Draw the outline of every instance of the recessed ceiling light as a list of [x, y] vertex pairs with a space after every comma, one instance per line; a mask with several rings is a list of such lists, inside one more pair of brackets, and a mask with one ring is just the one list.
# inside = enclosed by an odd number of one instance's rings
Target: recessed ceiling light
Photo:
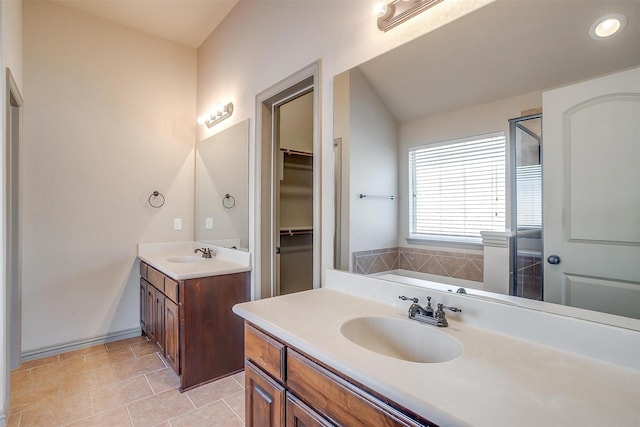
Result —
[[626, 17], [621, 14], [609, 14], [600, 18], [593, 23], [589, 31], [590, 37], [597, 40], [611, 37], [621, 32], [626, 27], [627, 21]]

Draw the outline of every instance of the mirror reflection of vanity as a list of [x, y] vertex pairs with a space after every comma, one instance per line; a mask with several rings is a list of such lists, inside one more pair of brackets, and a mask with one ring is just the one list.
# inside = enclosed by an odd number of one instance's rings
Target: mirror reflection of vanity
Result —
[[[499, 0], [441, 28], [345, 72], [334, 78], [334, 136], [336, 143], [336, 247], [336, 268], [363, 274], [376, 274], [388, 271], [401, 271], [412, 278], [427, 272], [429, 280], [443, 279], [453, 291], [460, 286], [485, 295], [500, 294], [499, 298], [514, 301], [511, 284], [520, 267], [530, 267], [531, 275], [540, 275], [549, 253], [540, 252], [540, 242], [514, 239], [513, 201], [509, 195], [504, 201], [506, 211], [505, 232], [488, 233], [483, 242], [425, 241], [409, 240], [409, 178], [408, 153], [412, 147], [503, 131], [507, 139], [505, 158], [510, 158], [509, 120], [534, 114], [543, 107], [543, 92], [640, 66], [640, 3], [620, 1], [583, 2], [550, 1], [546, 2], [527, 1], [517, 2]], [[608, 40], [595, 40], [589, 37], [589, 28], [597, 18], [613, 12], [625, 14], [629, 22], [622, 33]], [[634, 264], [620, 284], [632, 306], [640, 307], [640, 267]], [[531, 265], [518, 264], [505, 247], [517, 241], [529, 251]], [[640, 319], [637, 310], [611, 302], [607, 312]], [[506, 162], [506, 195], [513, 190], [515, 170]], [[625, 256], [638, 254], [639, 241], [626, 242]], [[532, 301], [528, 306], [554, 311], [551, 304]], [[496, 287], [494, 277], [504, 278], [505, 286]], [[600, 288], [598, 298], [606, 301], [607, 293]], [[542, 110], [542, 130], [546, 120]], [[588, 302], [582, 308], [594, 309]]]
[[248, 246], [248, 200], [248, 160], [249, 118], [205, 139], [196, 145], [195, 208], [195, 241], [215, 244], [220, 246], [246, 250]]

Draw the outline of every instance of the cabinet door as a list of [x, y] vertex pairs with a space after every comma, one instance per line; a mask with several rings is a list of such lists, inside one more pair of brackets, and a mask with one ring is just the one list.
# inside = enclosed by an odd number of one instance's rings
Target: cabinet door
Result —
[[146, 322], [146, 308], [147, 304], [146, 300], [147, 292], [147, 286], [145, 280], [141, 278], [140, 281], [140, 323], [141, 329], [143, 333], [147, 333]]
[[178, 305], [169, 299], [165, 299], [164, 313], [165, 339], [165, 359], [174, 371], [179, 375], [179, 328]]
[[247, 427], [281, 427], [285, 426], [285, 389], [274, 380], [262, 372], [250, 362], [247, 360], [245, 370], [245, 410], [246, 408], [245, 422]]
[[286, 393], [286, 427], [332, 427], [334, 425], [326, 420], [312, 409], [299, 400], [293, 395], [290, 393]]
[[154, 289], [155, 307], [155, 315], [154, 315], [156, 323], [155, 334], [155, 342], [161, 350], [161, 354], [165, 356], [164, 348], [165, 342], [165, 297], [163, 293], [156, 289]]
[[146, 332], [149, 339], [153, 342], [155, 342], [156, 333], [155, 332], [157, 327], [155, 317], [156, 312], [155, 307], [155, 296], [154, 287], [147, 283], [146, 286], [146, 296], [145, 303], [146, 301], [145, 318]]

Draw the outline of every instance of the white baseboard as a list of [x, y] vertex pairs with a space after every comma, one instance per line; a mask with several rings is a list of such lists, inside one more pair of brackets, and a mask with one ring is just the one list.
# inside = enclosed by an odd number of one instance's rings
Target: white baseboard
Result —
[[23, 362], [42, 358], [80, 349], [97, 345], [139, 336], [141, 335], [141, 328], [139, 327], [129, 329], [111, 333], [104, 335], [91, 338], [57, 344], [51, 346], [43, 347], [27, 351], [21, 354], [21, 361]]

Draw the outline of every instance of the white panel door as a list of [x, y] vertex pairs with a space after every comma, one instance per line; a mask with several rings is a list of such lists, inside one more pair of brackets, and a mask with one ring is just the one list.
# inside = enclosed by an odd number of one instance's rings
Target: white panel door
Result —
[[625, 71], [543, 93], [543, 151], [544, 291], [544, 300], [631, 317], [640, 318], [640, 68]]

